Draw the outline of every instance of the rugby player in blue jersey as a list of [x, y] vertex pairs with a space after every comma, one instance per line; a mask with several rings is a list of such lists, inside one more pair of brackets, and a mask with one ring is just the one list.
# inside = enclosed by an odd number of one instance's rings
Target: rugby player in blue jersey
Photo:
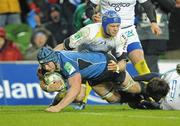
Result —
[[[61, 99], [57, 105], [50, 106], [50, 107], [46, 109], [46, 111], [51, 112], [58, 112], [73, 102], [78, 96], [81, 90], [81, 86], [82, 80], [87, 80], [94, 91], [104, 99], [108, 101], [110, 103], [120, 103], [121, 101], [121, 97], [118, 91], [119, 89], [121, 90], [130, 92], [132, 89], [133, 93], [138, 93], [143, 92], [143, 90], [144, 84], [138, 82], [133, 80], [130, 75], [126, 72], [122, 72], [110, 70], [108, 68], [108, 64], [110, 61], [117, 62], [115, 58], [112, 55], [108, 54], [101, 53], [95, 52], [90, 52], [84, 53], [72, 51], [55, 51], [50, 48], [46, 47], [42, 47], [44, 48], [41, 48], [37, 56], [38, 61], [39, 61], [41, 73], [39, 70], [38, 74], [40, 81], [41, 86], [43, 90], [48, 90], [47, 86], [44, 84], [43, 75], [46, 72], [54, 72], [54, 71], [58, 72], [62, 75], [64, 80], [67, 79], [67, 82], [69, 86], [69, 88], [67, 92], [63, 98]], [[163, 80], [158, 81], [158, 80], [155, 81], [161, 83]], [[149, 83], [146, 87], [151, 86]], [[168, 84], [164, 83], [162, 83], [166, 85]], [[128, 89], [131, 88], [131, 90]]]

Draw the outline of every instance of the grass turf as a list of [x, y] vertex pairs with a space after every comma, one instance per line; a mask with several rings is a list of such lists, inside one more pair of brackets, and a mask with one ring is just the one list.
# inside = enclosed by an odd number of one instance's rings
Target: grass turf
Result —
[[47, 107], [45, 106], [1, 106], [0, 109], [0, 125], [3, 126], [92, 126], [146, 126], [179, 126], [180, 124], [180, 111], [176, 111], [154, 110], [135, 110], [131, 109], [126, 106], [114, 105], [105, 105], [103, 106], [86, 106], [86, 109], [81, 111], [75, 110], [73, 110], [71, 106], [58, 113], [48, 113], [43, 110]]

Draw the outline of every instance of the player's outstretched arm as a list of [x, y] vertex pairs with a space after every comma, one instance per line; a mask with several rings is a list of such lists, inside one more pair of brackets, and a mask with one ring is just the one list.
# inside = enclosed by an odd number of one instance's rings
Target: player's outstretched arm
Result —
[[48, 112], [58, 112], [60, 111], [67, 106], [73, 102], [78, 95], [80, 91], [81, 87], [81, 77], [80, 73], [76, 73], [76, 74], [68, 79], [68, 80], [70, 87], [68, 92], [65, 96], [57, 105], [53, 106], [50, 107], [45, 110]]
[[62, 43], [60, 44], [59, 44], [52, 50], [58, 51], [66, 49], [64, 48], [64, 44]]

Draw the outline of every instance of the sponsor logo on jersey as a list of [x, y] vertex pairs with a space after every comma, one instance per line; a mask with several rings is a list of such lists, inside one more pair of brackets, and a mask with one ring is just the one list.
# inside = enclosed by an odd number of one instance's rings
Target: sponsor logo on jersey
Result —
[[122, 3], [124, 2], [116, 3], [112, 3], [108, 2], [108, 5], [114, 8], [115, 11], [119, 12], [120, 11], [122, 7], [129, 7], [130, 5], [130, 3]]
[[130, 31], [125, 32], [126, 36], [129, 37], [134, 36], [133, 30], [128, 30]]
[[78, 41], [79, 40], [82, 38], [83, 34], [80, 30], [79, 33], [78, 31], [75, 35], [74, 33], [74, 40]]
[[75, 72], [75, 69], [71, 63], [67, 62], [66, 62], [64, 66], [64, 68], [69, 74], [73, 74], [71, 73]]

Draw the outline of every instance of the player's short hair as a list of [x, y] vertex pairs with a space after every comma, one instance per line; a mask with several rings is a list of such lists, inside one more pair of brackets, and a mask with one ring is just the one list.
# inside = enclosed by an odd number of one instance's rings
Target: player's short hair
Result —
[[168, 82], [167, 83], [164, 79], [158, 78], [153, 78], [152, 81], [151, 79], [147, 85], [147, 89], [146, 90], [147, 94], [151, 97], [156, 101], [158, 101], [162, 98], [166, 96], [169, 91], [170, 88]]

